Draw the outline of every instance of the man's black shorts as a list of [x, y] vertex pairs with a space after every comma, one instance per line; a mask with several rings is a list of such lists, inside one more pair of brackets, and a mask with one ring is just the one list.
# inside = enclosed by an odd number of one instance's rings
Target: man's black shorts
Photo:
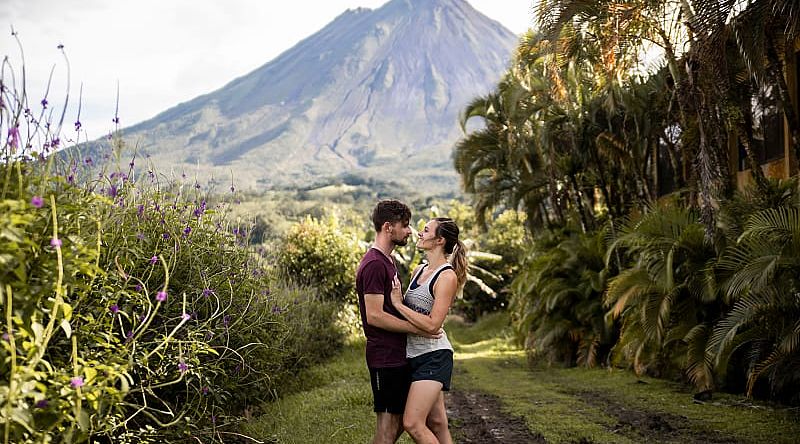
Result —
[[402, 414], [404, 411], [407, 397], [411, 382], [411, 372], [410, 367], [406, 366], [389, 368], [369, 369], [374, 402], [374, 411], [380, 413], [386, 412], [394, 414]]
[[448, 349], [435, 350], [408, 360], [412, 370], [412, 381], [431, 380], [442, 382], [442, 391], [449, 391], [453, 367], [453, 352]]

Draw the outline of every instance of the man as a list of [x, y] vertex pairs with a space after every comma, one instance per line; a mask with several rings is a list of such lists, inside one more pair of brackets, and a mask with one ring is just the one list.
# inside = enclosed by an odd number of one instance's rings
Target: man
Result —
[[374, 410], [377, 415], [376, 431], [372, 443], [377, 444], [394, 444], [403, 431], [402, 415], [411, 381], [411, 372], [406, 359], [406, 333], [413, 333], [429, 336], [405, 320], [393, 306], [391, 301], [392, 283], [398, 269], [390, 255], [395, 246], [405, 246], [411, 233], [409, 225], [411, 213], [406, 205], [396, 200], [385, 200], [378, 203], [371, 214], [376, 234], [375, 242], [360, 261], [356, 277], [356, 282], [362, 325], [367, 339], [366, 350], [366, 359], [370, 374], [374, 403]]

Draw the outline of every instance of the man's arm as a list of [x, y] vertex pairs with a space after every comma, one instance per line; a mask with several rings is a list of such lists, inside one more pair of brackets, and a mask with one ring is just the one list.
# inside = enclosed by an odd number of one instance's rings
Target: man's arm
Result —
[[401, 293], [399, 280], [395, 279], [393, 286], [392, 301], [395, 308], [414, 326], [429, 335], [441, 330], [445, 318], [454, 299], [457, 289], [457, 279], [455, 273], [451, 270], [445, 270], [434, 285], [434, 292], [435, 296], [433, 306], [429, 315], [419, 313], [408, 307], [403, 304], [403, 297]]
[[[380, 328], [389, 331], [401, 333], [409, 333], [431, 337], [432, 335], [421, 330], [405, 320], [396, 317], [388, 313], [383, 310], [384, 294], [364, 294], [366, 317], [367, 323], [372, 326]], [[437, 338], [437, 335], [432, 336]]]

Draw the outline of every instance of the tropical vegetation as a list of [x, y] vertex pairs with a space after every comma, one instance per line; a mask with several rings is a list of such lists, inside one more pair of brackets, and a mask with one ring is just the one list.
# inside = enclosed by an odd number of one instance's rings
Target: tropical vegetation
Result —
[[[595, 2], [582, 0], [554, 0], [536, 4], [537, 29], [522, 37], [512, 64], [493, 92], [472, 100], [460, 119], [466, 134], [456, 147], [454, 162], [467, 191], [473, 196], [478, 222], [507, 208], [523, 211], [533, 245], [513, 283], [512, 314], [519, 340], [527, 345], [531, 357], [568, 365], [623, 365], [642, 373], [687, 380], [702, 394], [724, 387], [792, 403], [800, 402], [800, 303], [796, 276], [799, 197], [797, 180], [767, 178], [761, 165], [783, 154], [784, 140], [770, 137], [785, 124], [792, 170], [800, 153], [796, 96], [791, 95], [786, 76], [794, 68], [795, 46], [800, 36], [800, 9], [795, 1], [775, 0], [666, 2], [656, 1]], [[478, 130], [466, 131], [467, 124], [476, 117], [485, 123]]]

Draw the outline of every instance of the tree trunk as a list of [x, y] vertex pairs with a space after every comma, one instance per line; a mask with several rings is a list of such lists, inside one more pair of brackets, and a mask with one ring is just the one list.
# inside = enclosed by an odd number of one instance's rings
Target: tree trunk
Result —
[[583, 233], [587, 233], [589, 226], [588, 221], [585, 219], [587, 218], [582, 201], [581, 193], [574, 173], [568, 176], [570, 181], [571, 185], [574, 203], [576, 207], [576, 211], [578, 212], [582, 231]]
[[738, 142], [742, 144], [746, 154], [748, 165], [749, 166], [754, 180], [759, 190], [766, 191], [769, 186], [762, 169], [758, 163], [753, 152], [752, 147], [750, 143], [750, 139], [747, 135], [744, 129], [746, 124], [745, 120], [741, 116], [737, 120], [737, 125], [736, 132]]

